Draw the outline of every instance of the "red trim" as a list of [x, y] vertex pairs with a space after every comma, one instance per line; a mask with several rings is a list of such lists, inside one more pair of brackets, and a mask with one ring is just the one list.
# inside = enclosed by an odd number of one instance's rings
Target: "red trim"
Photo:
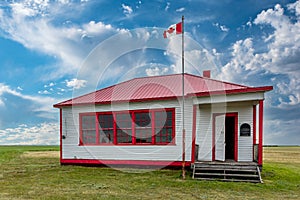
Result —
[[[155, 97], [151, 98], [135, 99], [124, 100], [108, 101], [95, 102], [77, 103], [69, 103], [63, 104], [64, 102], [57, 104], [53, 105], [54, 108], [58, 108], [72, 106], [77, 106], [94, 105], [102, 105], [111, 104], [113, 102], [115, 104], [121, 103], [125, 103], [132, 102], [130, 103], [137, 102], [142, 102], [142, 103], [146, 101], [156, 101], [167, 100], [171, 100], [178, 99], [178, 97], [176, 96], [171, 96], [167, 97]], [[71, 100], [68, 100], [65, 102], [69, 101]], [[64, 105], [59, 105], [62, 104]]]
[[[114, 138], [113, 143], [116, 144], [117, 144], [117, 136], [116, 138], [117, 132], [117, 124], [116, 123], [113, 123], [113, 128], [114, 128], [113, 132], [114, 134]], [[114, 122], [116, 121], [116, 113], [115, 112], [111, 113], [113, 114], [113, 118]]]
[[220, 115], [225, 115], [225, 117], [234, 117], [235, 119], [235, 133], [234, 138], [235, 142], [234, 147], [234, 159], [237, 163], [238, 159], [238, 113], [236, 112], [232, 113], [213, 113], [212, 133], [212, 160], [215, 161], [215, 141], [215, 118]]
[[135, 117], [135, 113], [130, 113], [131, 117], [132, 121], [131, 119], [132, 125], [131, 123], [132, 135], [132, 144], [135, 145], [136, 145], [136, 131], [135, 124], [136, 120]]
[[253, 105], [253, 161], [255, 159], [254, 156], [254, 146], [256, 143], [256, 122], [257, 124], [256, 119], [256, 105]]
[[191, 162], [194, 163], [195, 161], [195, 149], [196, 145], [195, 147], [196, 143], [195, 145], [196, 140], [195, 142], [196, 136], [196, 117], [198, 105], [194, 105], [193, 108], [193, 117], [192, 132], [192, 145], [191, 152], [192, 150], [191, 155]]
[[234, 152], [234, 159], [237, 163], [238, 159], [238, 113], [236, 113], [234, 114], [235, 120], [235, 132], [234, 139], [235, 137]]
[[155, 114], [156, 113], [152, 112], [151, 113], [152, 125], [151, 123], [152, 127], [152, 142], [154, 145], [155, 141], [155, 134], [156, 136], [155, 127], [155, 123], [152, 122], [155, 122]]
[[62, 162], [62, 120], [63, 122], [62, 115], [62, 108], [60, 108], [60, 115], [59, 113], [60, 117], [60, 123], [59, 121], [60, 125], [60, 162]]
[[261, 165], [262, 165], [263, 161], [263, 106], [264, 108], [263, 100], [260, 100], [259, 103], [259, 136], [258, 153], [258, 164]]
[[248, 93], [263, 92], [265, 92], [273, 90], [273, 86], [265, 86], [261, 87], [249, 88], [249, 87], [237, 89], [227, 90], [211, 91], [205, 92], [201, 92], [188, 94], [188, 96], [197, 96], [199, 97], [215, 95], [230, 94]]
[[[81, 159], [62, 159], [61, 162], [61, 164], [78, 164], [97, 165], [127, 165], [146, 166], [159, 166], [166, 167], [166, 166], [181, 167], [182, 165], [182, 161], [157, 161], [137, 160], [99, 160]], [[186, 166], [190, 166], [191, 164], [192, 163], [188, 161], [187, 163], [186, 161]]]
[[171, 144], [176, 145], [176, 122], [175, 124], [176, 120], [175, 117], [176, 119], [175, 111], [176, 113], [175, 108], [173, 108], [172, 115], [172, 120], [173, 118], [172, 125], [174, 128], [173, 129], [172, 136], [173, 140], [172, 140]]
[[[99, 143], [100, 139], [99, 127], [99, 119], [97, 115], [94, 117], [96, 118], [95, 121], [96, 135], [96, 143]], [[97, 134], [98, 132], [99, 134]]]

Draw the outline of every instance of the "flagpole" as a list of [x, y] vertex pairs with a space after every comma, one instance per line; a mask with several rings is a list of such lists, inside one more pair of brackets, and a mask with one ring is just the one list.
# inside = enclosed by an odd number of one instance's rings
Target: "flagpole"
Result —
[[184, 107], [185, 102], [184, 81], [184, 16], [182, 16], [182, 178], [185, 179], [185, 125], [184, 120], [185, 122]]

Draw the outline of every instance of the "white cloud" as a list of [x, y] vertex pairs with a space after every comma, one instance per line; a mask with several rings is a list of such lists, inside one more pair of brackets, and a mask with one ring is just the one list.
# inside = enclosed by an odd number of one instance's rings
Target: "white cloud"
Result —
[[147, 76], [155, 76], [167, 74], [170, 70], [170, 67], [161, 66], [160, 64], [153, 63], [150, 65], [152, 66], [146, 69], [145, 70]]
[[287, 6], [290, 11], [291, 9], [292, 13], [294, 11], [297, 17], [300, 17], [300, 5], [299, 0], [294, 3], [290, 4]]
[[253, 73], [258, 73], [256, 72], [260, 70], [261, 63], [262, 65], [260, 55], [254, 53], [253, 42], [251, 38], [246, 38], [248, 39], [236, 41], [232, 48], [232, 58], [222, 69], [221, 75], [220, 73], [218, 77], [218, 78], [222, 80], [225, 80], [240, 83], [245, 83], [245, 80], [247, 80], [247, 76], [251, 75]]
[[252, 22], [250, 21], [249, 20], [246, 24], [247, 26], [252, 27]]
[[132, 14], [133, 10], [130, 6], [123, 4], [122, 3], [123, 12], [126, 16], [130, 16], [128, 15]]
[[168, 11], [170, 7], [170, 2], [167, 2], [167, 4], [165, 8], [165, 11]]
[[[189, 37], [185, 37], [185, 49], [184, 53], [185, 63], [185, 72], [189, 73], [198, 74], [202, 74], [202, 70], [206, 69], [217, 70], [216, 63], [216, 58], [218, 58], [218, 54], [215, 49], [212, 49], [212, 51], [210, 51], [201, 46], [200, 44]], [[181, 38], [176, 36], [172, 37], [170, 37], [166, 52], [165, 53], [166, 56], [169, 56], [173, 65], [172, 67], [175, 73], [181, 73], [182, 69], [182, 59], [181, 57], [182, 53]]]
[[71, 79], [73, 80], [66, 80], [66, 85], [67, 87], [71, 87], [75, 89], [79, 89], [85, 87], [87, 82], [86, 80], [79, 80], [76, 78]]
[[44, 90], [42, 91], [38, 91], [38, 94], [51, 94], [48, 90]]
[[88, 24], [84, 24], [83, 27], [82, 34], [89, 35], [93, 35], [102, 34], [107, 31], [113, 30], [113, 27], [109, 24], [107, 24], [107, 25], [101, 22], [90, 21]]
[[299, 132], [295, 131], [295, 125], [300, 123], [300, 119], [289, 119], [291, 120], [274, 119], [272, 120], [266, 119], [264, 125], [265, 123], [265, 129], [264, 134], [265, 132], [264, 140], [264, 144], [291, 145], [296, 145], [300, 144], [300, 141]]
[[[9, 86], [2, 83], [0, 83], [0, 104], [1, 106], [5, 106], [5, 99], [3, 99], [3, 95], [5, 94], [9, 94], [20, 98], [24, 100], [28, 100], [32, 102], [32, 108], [32, 112], [38, 112], [53, 113], [54, 111], [52, 107], [52, 105], [58, 101], [57, 99], [49, 97], [38, 96], [28, 95], [23, 94], [17, 91], [10, 88]], [[28, 105], [28, 107], [31, 106], [31, 105]]]
[[23, 88], [19, 86], [16, 88], [21, 91], [23, 91]]
[[182, 12], [186, 9], [183, 7], [176, 9], [176, 12]]
[[52, 87], [56, 85], [55, 83], [51, 82], [48, 84], [44, 85], [44, 88]]
[[[115, 29], [109, 24], [105, 24], [102, 22], [91, 21], [80, 25], [76, 25], [71, 23], [65, 24], [55, 24], [51, 21], [53, 16], [59, 18], [60, 15], [64, 15], [67, 12], [65, 4], [70, 4], [69, 9], [77, 9], [76, 8], [71, 1], [57, 1], [27, 0], [16, 3], [7, 3], [7, 6], [11, 8], [11, 12], [7, 9], [0, 8], [0, 28], [2, 34], [6, 37], [22, 44], [27, 48], [52, 56], [57, 59], [58, 63], [52, 65], [53, 68], [52, 73], [48, 74], [43, 79], [59, 78], [67, 74], [75, 74], [79, 68], [83, 60], [88, 54], [98, 43], [102, 39], [107, 38], [108, 36], [122, 31], [122, 29]], [[72, 11], [72, 13], [78, 11], [76, 10]]]
[[58, 123], [40, 123], [42, 124], [38, 124], [35, 126], [29, 126], [25, 124], [20, 124], [18, 127], [14, 128], [9, 128], [2, 130], [0, 130], [0, 145], [55, 145], [59, 144], [59, 127]]
[[213, 25], [218, 28], [222, 31], [225, 32], [229, 32], [227, 31], [231, 30], [224, 25], [221, 25], [218, 23], [214, 23]]
[[[272, 102], [279, 101], [281, 108], [290, 105], [299, 105], [300, 101], [300, 78], [300, 72], [299, 68], [300, 64], [300, 16], [298, 13], [297, 9], [300, 4], [300, 0], [295, 3], [288, 5], [289, 11], [294, 11], [297, 17], [293, 19], [285, 15], [284, 9], [278, 4], [273, 8], [260, 12], [254, 20], [253, 25], [257, 25], [261, 27], [262, 32], [264, 32], [264, 26], [271, 26], [274, 30], [272, 33], [266, 32], [263, 34], [268, 36], [261, 39], [264, 39], [264, 43], [260, 44], [253, 44], [253, 40], [250, 38], [238, 41], [232, 46], [232, 59], [222, 68], [222, 72], [219, 76], [221, 79], [254, 85], [255, 85], [259, 82], [264, 82], [276, 86]], [[276, 76], [275, 82], [268, 81], [272, 76]], [[255, 46], [259, 46], [259, 52]], [[261, 51], [262, 47], [266, 50]], [[285, 97], [280, 97], [285, 94]]]

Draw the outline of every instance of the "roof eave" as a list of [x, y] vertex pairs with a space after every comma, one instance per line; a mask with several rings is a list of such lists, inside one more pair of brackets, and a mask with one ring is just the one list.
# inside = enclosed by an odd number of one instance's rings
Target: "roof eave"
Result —
[[198, 96], [196, 97], [205, 96], [219, 95], [236, 94], [246, 93], [263, 92], [267, 92], [273, 90], [273, 86], [264, 86], [260, 87], [252, 87], [242, 88], [229, 90], [225, 90], [213, 91], [205, 92], [193, 93], [187, 95], [189, 96]]
[[168, 100], [172, 100], [178, 98], [178, 96], [170, 96], [168, 97], [163, 97], [145, 98], [141, 99], [125, 100], [107, 101], [96, 102], [92, 102], [74, 103], [70, 103], [64, 104], [62, 103], [56, 104], [52, 107], [59, 108], [73, 106], [78, 106], [95, 105], [105, 105], [114, 103], [115, 104], [119, 104], [129, 102], [131, 103], [136, 102], [154, 101], [164, 100], [162, 101]]

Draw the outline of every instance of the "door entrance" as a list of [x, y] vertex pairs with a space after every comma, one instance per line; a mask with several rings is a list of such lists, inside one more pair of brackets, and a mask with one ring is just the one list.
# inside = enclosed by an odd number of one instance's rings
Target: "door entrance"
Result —
[[235, 136], [234, 138], [235, 132], [235, 117], [230, 116], [226, 116], [225, 121], [225, 159], [234, 159], [234, 150]]
[[233, 160], [237, 161], [237, 118], [238, 114], [236, 113], [228, 113], [226, 114], [214, 114], [213, 129], [213, 139], [214, 143], [213, 152], [213, 160], [224, 161], [227, 159], [229, 160]]

